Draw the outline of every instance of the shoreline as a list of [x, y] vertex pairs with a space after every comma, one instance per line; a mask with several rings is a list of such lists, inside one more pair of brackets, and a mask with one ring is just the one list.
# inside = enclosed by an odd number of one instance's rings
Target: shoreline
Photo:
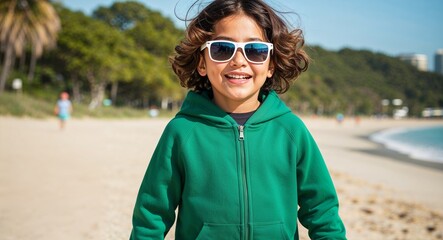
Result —
[[[362, 151], [362, 152], [373, 155], [377, 155], [388, 158], [392, 160], [397, 161], [408, 164], [413, 164], [419, 166], [428, 168], [436, 170], [443, 171], [443, 163], [442, 163], [435, 161], [416, 159], [408, 155], [395, 150], [389, 148], [384, 145], [384, 144], [371, 140], [370, 138], [371, 134], [365, 136], [361, 136], [361, 139], [362, 138], [373, 143], [377, 144], [378, 147], [374, 150]], [[377, 131], [372, 134], [379, 132]]]
[[[363, 121], [381, 121], [379, 122], [387, 121], [394, 122], [399, 121], [400, 127], [398, 125], [394, 125], [386, 127], [384, 126], [365, 133], [358, 136], [357, 137], [366, 141], [377, 145], [377, 149], [361, 150], [361, 152], [372, 155], [377, 155], [384, 158], [388, 158], [397, 161], [408, 164], [413, 164], [419, 166], [430, 168], [436, 170], [443, 171], [443, 162], [434, 161], [430, 160], [418, 159], [412, 157], [407, 154], [390, 148], [386, 146], [382, 143], [372, 140], [371, 137], [373, 135], [382, 132], [400, 128], [412, 129], [426, 127], [443, 126], [443, 119], [404, 119], [400, 120], [388, 119], [381, 119], [363, 118]], [[403, 122], [419, 123], [415, 125], [408, 124], [405, 126], [403, 126]], [[311, 118], [305, 118], [309, 121], [316, 120]]]
[[[376, 154], [387, 157], [393, 160], [396, 160], [408, 163], [439, 170], [443, 172], [443, 162], [438, 160], [431, 159], [427, 159], [415, 158], [409, 154], [411, 153], [403, 152], [394, 148], [390, 148], [384, 141], [389, 141], [389, 138], [387, 139], [383, 137], [377, 141], [376, 139], [372, 139], [373, 136], [378, 137], [377, 135], [381, 135], [383, 136], [386, 134], [390, 135], [393, 130], [402, 132], [415, 131], [418, 129], [422, 129], [439, 127], [443, 127], [443, 119], [441, 119], [441, 122], [436, 121], [432, 121], [429, 125], [411, 126], [403, 127], [405, 126], [397, 126], [378, 130], [366, 135], [360, 137], [377, 144], [378, 148], [374, 151], [368, 152], [370, 154]], [[422, 121], [427, 121], [425, 120], [419, 120]]]

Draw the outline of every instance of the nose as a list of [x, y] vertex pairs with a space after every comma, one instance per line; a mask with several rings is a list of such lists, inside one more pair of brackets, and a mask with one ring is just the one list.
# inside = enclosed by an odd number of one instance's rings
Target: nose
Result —
[[247, 60], [246, 59], [242, 50], [243, 49], [238, 48], [234, 55], [233, 59], [231, 60], [231, 64], [234, 66], [242, 66], [246, 65]]

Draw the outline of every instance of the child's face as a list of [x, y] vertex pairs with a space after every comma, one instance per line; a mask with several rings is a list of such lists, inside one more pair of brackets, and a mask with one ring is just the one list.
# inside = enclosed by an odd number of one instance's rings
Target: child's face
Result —
[[70, 97], [69, 96], [67, 93], [63, 92], [63, 94], [62, 92], [60, 96], [62, 100], [66, 100]]
[[[258, 64], [248, 62], [242, 50], [238, 49], [234, 56], [230, 61], [221, 63], [212, 61], [209, 56], [207, 47], [204, 51], [204, 58], [201, 58], [198, 71], [203, 77], [207, 75], [213, 90], [215, 103], [227, 112], [247, 112], [255, 110], [259, 106], [258, 97], [260, 89], [263, 85], [267, 77], [271, 77], [273, 72], [269, 57], [264, 63]], [[243, 14], [240, 14], [227, 17], [218, 22], [214, 27], [214, 31], [213, 40], [227, 40], [235, 42], [240, 42], [259, 41], [266, 42], [265, 34], [256, 22], [251, 18]]]

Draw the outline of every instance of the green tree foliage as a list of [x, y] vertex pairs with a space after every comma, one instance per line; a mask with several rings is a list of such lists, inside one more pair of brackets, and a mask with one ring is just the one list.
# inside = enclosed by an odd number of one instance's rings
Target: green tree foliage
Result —
[[138, 50], [132, 40], [127, 38], [119, 31], [108, 26], [102, 22], [86, 16], [79, 12], [74, 13], [66, 9], [61, 10], [63, 28], [59, 39], [57, 52], [55, 56], [58, 60], [64, 63], [64, 68], [66, 72], [71, 79], [83, 80], [89, 86], [90, 96], [90, 108], [93, 109], [99, 106], [105, 97], [105, 91], [108, 84], [119, 81], [128, 82], [135, 80], [149, 82], [153, 80], [149, 72], [153, 70], [153, 66], [149, 67], [150, 64], [154, 64], [156, 60], [146, 52]]
[[93, 12], [93, 17], [102, 21], [108, 24], [112, 27], [116, 28], [123, 31], [133, 28], [137, 22], [141, 22], [149, 19], [152, 14], [161, 15], [157, 12], [155, 12], [147, 8], [142, 4], [136, 1], [128, 1], [124, 2], [116, 2], [109, 7], [100, 7]]
[[[171, 20], [162, 16], [159, 12], [150, 10], [140, 3], [133, 1], [127, 1], [125, 2], [117, 2], [109, 7], [101, 7], [94, 11], [93, 17], [102, 21], [124, 33], [127, 38], [133, 40], [137, 47], [156, 57], [157, 61], [155, 66], [157, 71], [152, 73], [153, 81], [144, 87], [140, 88], [140, 82], [133, 82], [137, 86], [134, 90], [130, 84], [123, 86], [136, 91], [136, 95], [143, 96], [143, 102], [148, 102], [157, 101], [154, 99], [165, 99], [170, 98], [173, 100], [180, 100], [183, 96], [183, 91], [177, 86], [176, 79], [167, 61], [168, 56], [173, 53], [174, 47], [183, 35], [183, 31], [176, 28]], [[136, 90], [150, 88], [149, 94], [144, 93]], [[146, 62], [143, 64], [150, 64]]]

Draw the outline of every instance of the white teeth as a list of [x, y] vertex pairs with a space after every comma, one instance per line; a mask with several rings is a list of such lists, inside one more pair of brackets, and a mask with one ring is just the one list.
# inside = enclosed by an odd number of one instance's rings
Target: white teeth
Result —
[[251, 76], [241, 75], [227, 75], [228, 78], [237, 79], [249, 79], [250, 77]]

